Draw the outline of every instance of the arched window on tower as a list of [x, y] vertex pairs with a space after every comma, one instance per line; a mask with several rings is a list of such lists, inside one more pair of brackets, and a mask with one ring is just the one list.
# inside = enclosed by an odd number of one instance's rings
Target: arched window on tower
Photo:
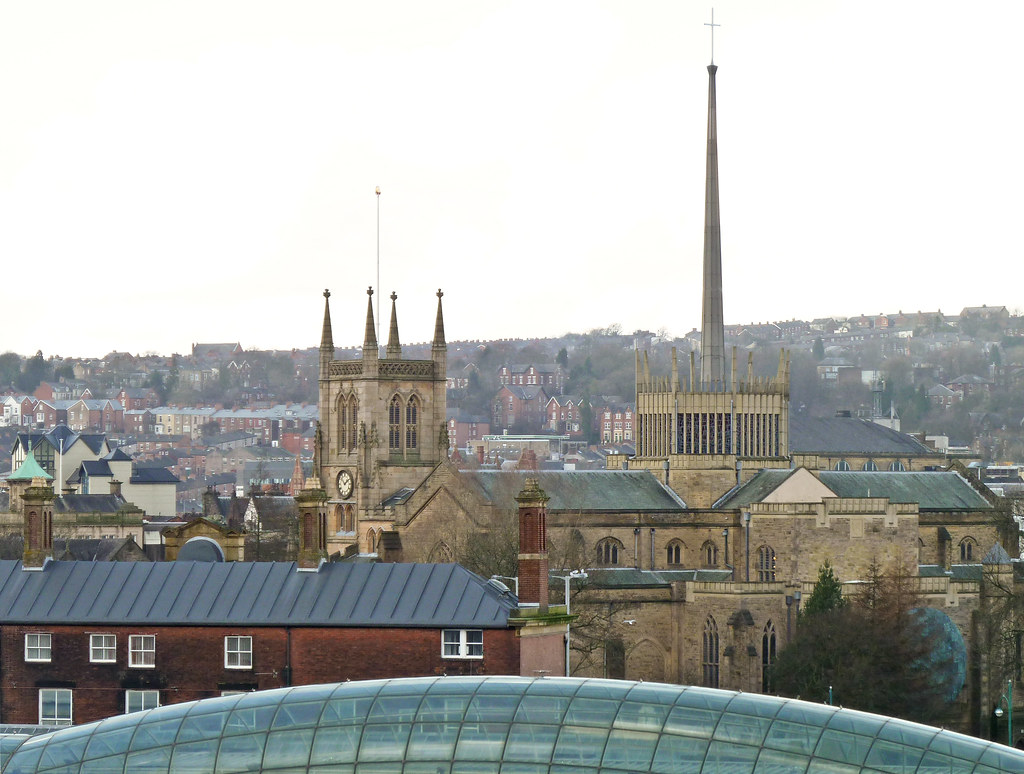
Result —
[[596, 550], [597, 556], [597, 565], [618, 565], [619, 562], [622, 545], [617, 539], [609, 537], [598, 542]]
[[762, 639], [762, 693], [771, 693], [773, 690], [773, 684], [771, 670], [776, 658], [777, 648], [777, 639], [774, 624], [769, 620], [764, 629]]
[[392, 399], [389, 405], [389, 450], [394, 452], [401, 450], [401, 424], [402, 402], [396, 394]]
[[343, 397], [339, 399], [338, 412], [338, 446], [342, 451], [348, 448], [349, 429], [350, 421], [348, 408], [349, 406], [347, 398]]
[[418, 449], [418, 429], [419, 407], [419, 400], [417, 396], [412, 396], [406, 405], [406, 415], [405, 419], [406, 427], [406, 451]]
[[977, 541], [971, 537], [966, 537], [961, 540], [959, 545], [960, 551], [960, 559], [961, 563], [970, 563], [974, 561], [975, 548], [977, 545]]
[[701, 556], [704, 567], [717, 567], [718, 563], [718, 551], [717, 544], [713, 541], [709, 540], [704, 543], [701, 548]]
[[762, 582], [772, 582], [776, 580], [776, 555], [773, 548], [769, 546], [763, 546], [758, 549], [757, 565], [758, 580]]
[[707, 687], [719, 688], [719, 636], [716, 622], [713, 617], [709, 615], [705, 622], [702, 645], [702, 661], [703, 685]]
[[685, 553], [685, 547], [681, 540], [675, 539], [670, 541], [666, 548], [667, 558], [667, 564], [670, 566], [677, 566], [683, 564]]
[[358, 403], [357, 399], [354, 395], [349, 398], [348, 406], [349, 410], [349, 420], [348, 449], [355, 450], [358, 445], [358, 426], [357, 415]]

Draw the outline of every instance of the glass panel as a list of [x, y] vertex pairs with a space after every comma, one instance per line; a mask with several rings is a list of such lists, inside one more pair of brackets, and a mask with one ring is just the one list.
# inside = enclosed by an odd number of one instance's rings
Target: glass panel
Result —
[[460, 728], [459, 723], [417, 723], [413, 725], [408, 747], [407, 758], [418, 760], [452, 760]]
[[619, 730], [611, 730], [605, 750], [603, 760], [603, 766], [633, 770], [641, 769], [648, 770], [658, 741], [658, 735], [653, 733]]
[[682, 737], [663, 735], [659, 742], [651, 770], [659, 774], [698, 774], [701, 770], [709, 742], [705, 740], [687, 737]]
[[129, 753], [127, 757], [126, 770], [132, 774], [165, 774], [169, 771], [171, 747], [160, 747], [155, 749]]
[[713, 739], [760, 746], [771, 723], [771, 719], [742, 715], [736, 715], [728, 712], [723, 715], [716, 728]]
[[367, 722], [411, 722], [415, 717], [422, 698], [420, 694], [403, 696], [378, 696], [370, 711]]
[[615, 681], [596, 679], [592, 679], [587, 681], [580, 686], [576, 694], [578, 697], [595, 698], [604, 698], [613, 700], [617, 703], [623, 699], [630, 688], [629, 684]]
[[663, 704], [650, 704], [631, 701], [622, 703], [614, 722], [614, 728], [660, 732], [671, 707]]
[[519, 705], [520, 699], [519, 695], [504, 696], [500, 695], [491, 695], [483, 696], [477, 695], [472, 699], [465, 715], [466, 722], [507, 722], [512, 720]]
[[570, 702], [569, 697], [557, 696], [527, 695], [522, 698], [513, 720], [518, 721], [536, 723], [560, 723]]
[[54, 768], [65, 765], [76, 763], [81, 760], [83, 752], [89, 740], [89, 736], [83, 736], [68, 741], [56, 740], [46, 746], [40, 762], [40, 768]]
[[893, 721], [886, 724], [877, 734], [878, 738], [920, 748], [927, 748], [937, 732], [936, 730], [914, 725], [900, 721]]
[[464, 717], [471, 696], [426, 695], [423, 700], [417, 713], [417, 720], [427, 722], [439, 722], [448, 721], [461, 722]]
[[397, 762], [380, 762], [362, 763], [357, 765], [356, 770], [357, 774], [403, 774], [403, 763]]
[[173, 718], [160, 722], [140, 724], [131, 742], [129, 749], [134, 750], [158, 747], [171, 744], [177, 736], [181, 723], [182, 718]]
[[348, 725], [347, 726], [323, 727], [317, 728], [312, 750], [310, 764], [316, 764], [347, 763], [355, 761], [363, 727]]
[[213, 713], [215, 714], [195, 715], [187, 716], [182, 722], [177, 741], [180, 742], [219, 737], [227, 717], [227, 713]]
[[451, 767], [451, 774], [498, 774], [500, 764], [496, 763], [476, 762], [468, 762], [454, 761]]
[[664, 726], [664, 732], [706, 738], [710, 738], [720, 717], [719, 712], [677, 706], [672, 708]]
[[973, 762], [961, 760], [940, 754], [929, 750], [924, 756], [917, 770], [918, 774], [971, 774], [974, 768]]
[[930, 742], [929, 749], [959, 758], [971, 761], [977, 761], [988, 747], [988, 743], [981, 740], [962, 736], [941, 730]]
[[447, 761], [411, 761], [407, 760], [402, 770], [403, 774], [447, 774], [450, 770], [450, 763]]
[[552, 725], [525, 725], [519, 724], [511, 727], [504, 755], [505, 760], [512, 760], [536, 762], [547, 762], [551, 760], [552, 753], [560, 727]]
[[602, 758], [606, 741], [609, 732], [607, 728], [588, 728], [568, 726], [563, 726], [558, 739], [553, 757], [553, 762], [580, 765], [590, 765], [597, 766]]
[[373, 697], [353, 697], [351, 698], [333, 699], [328, 702], [323, 713], [321, 724], [332, 723], [346, 724], [351, 723], [362, 723], [366, 717], [373, 702]]
[[610, 727], [618, 710], [618, 702], [596, 699], [576, 698], [572, 702], [566, 715], [564, 722], [568, 724], [591, 725], [598, 726], [606, 729]]
[[533, 682], [533, 678], [511, 676], [509, 677], [503, 677], [499, 680], [479, 682], [476, 691], [476, 695], [487, 695], [500, 694], [521, 696]]
[[758, 752], [758, 748], [730, 743], [714, 741], [710, 746], [706, 757], [704, 770], [718, 774], [751, 774], [753, 769]]
[[220, 745], [216, 770], [217, 774], [232, 774], [239, 772], [260, 771], [266, 737], [263, 733], [253, 735], [229, 737], [222, 740]]
[[885, 723], [885, 719], [874, 716], [865, 715], [855, 712], [848, 711], [834, 714], [828, 723], [829, 728], [845, 731], [866, 736], [875, 737]]
[[277, 710], [277, 705], [267, 705], [233, 710], [228, 716], [223, 734], [227, 736], [268, 730]]
[[719, 693], [697, 687], [689, 687], [680, 694], [676, 701], [676, 705], [703, 709], [722, 710], [729, 703], [731, 696], [726, 693]]
[[776, 719], [771, 727], [764, 743], [765, 747], [801, 753], [810, 756], [813, 752], [816, 744], [822, 732], [820, 727], [806, 725]]
[[15, 772], [25, 772], [25, 774], [36, 771], [38, 762], [42, 752], [43, 748], [35, 748], [21, 749], [12, 756], [8, 764], [8, 770]]
[[176, 745], [173, 750], [170, 770], [178, 774], [202, 774], [214, 770], [215, 758], [219, 740], [212, 739], [200, 742]]
[[804, 755], [768, 750], [761, 750], [755, 769], [755, 774], [804, 774], [808, 765], [808, 757]]
[[508, 724], [495, 724], [487, 723], [471, 724], [467, 723], [462, 727], [457, 746], [456, 757], [461, 760], [488, 761], [497, 761], [502, 759], [503, 752], [506, 736], [509, 728]]
[[314, 730], [309, 728], [305, 729], [288, 728], [280, 731], [272, 731], [267, 737], [263, 768], [269, 770], [288, 766], [303, 767], [308, 765]]
[[324, 708], [323, 702], [319, 701], [299, 703], [289, 703], [281, 704], [273, 722], [273, 728], [278, 729], [316, 725]]
[[126, 751], [135, 731], [133, 727], [115, 729], [107, 732], [98, 731], [92, 735], [84, 756], [85, 759], [97, 758]]
[[982, 755], [980, 759], [980, 763], [1007, 771], [1024, 771], [1024, 753], [1000, 746], [992, 745]]
[[502, 763], [501, 774], [548, 774], [549, 766], [545, 764], [516, 762], [510, 763]]
[[815, 756], [843, 762], [862, 764], [870, 748], [872, 739], [870, 738], [827, 728], [823, 733], [815, 752]]
[[776, 717], [780, 720], [787, 720], [814, 726], [825, 727], [831, 717], [839, 709], [835, 707], [813, 705], [806, 703], [786, 702], [782, 707]]
[[879, 770], [896, 774], [912, 774], [921, 758], [923, 753], [921, 749], [906, 746], [899, 743], [876, 739], [865, 761], [865, 765], [871, 766]]
[[631, 688], [628, 694], [628, 701], [649, 704], [659, 704], [674, 705], [683, 689], [679, 687], [641, 684]]
[[772, 718], [778, 713], [781, 705], [777, 698], [753, 694], [741, 694], [734, 697], [727, 707], [727, 712]]
[[119, 755], [83, 762], [80, 769], [81, 774], [116, 774], [124, 771], [126, 755], [123, 753]]
[[410, 733], [410, 724], [377, 724], [364, 726], [358, 757], [359, 761], [401, 760], [404, 754], [408, 737]]
[[862, 769], [858, 766], [830, 761], [812, 760], [807, 770], [807, 774], [862, 774]]

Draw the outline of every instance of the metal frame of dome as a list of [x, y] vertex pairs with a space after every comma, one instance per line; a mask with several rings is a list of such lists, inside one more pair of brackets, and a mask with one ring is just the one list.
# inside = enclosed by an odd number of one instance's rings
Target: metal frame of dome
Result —
[[891, 772], [901, 774], [992, 774], [1024, 771], [1024, 752], [952, 732], [887, 717], [778, 697], [685, 686], [598, 679], [496, 677], [438, 677], [397, 679], [287, 688], [176, 704], [25, 739], [4, 768], [6, 774], [38, 772], [223, 772], [256, 771], [446, 774], [588, 774], [628, 772], [761, 774]]

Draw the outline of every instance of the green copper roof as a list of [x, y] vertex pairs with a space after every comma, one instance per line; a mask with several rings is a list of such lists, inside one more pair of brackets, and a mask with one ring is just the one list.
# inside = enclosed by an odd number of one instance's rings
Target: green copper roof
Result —
[[27, 480], [31, 480], [35, 478], [42, 478], [45, 480], [51, 480], [54, 478], [44, 470], [35, 459], [34, 454], [30, 449], [24, 461], [18, 469], [8, 479], [9, 481], [14, 480], [18, 481]]
[[461, 473], [462, 480], [478, 489], [485, 498], [499, 507], [514, 509], [518, 507], [514, 498], [523, 488], [527, 478], [537, 478], [540, 488], [551, 498], [546, 507], [549, 512], [568, 511], [609, 512], [682, 512], [685, 508], [684, 502], [663, 485], [648, 471], [565, 471], [523, 472], [478, 471]]
[[[990, 510], [993, 506], [960, 475], [953, 472], [910, 472], [820, 471], [819, 480], [840, 498], [886, 498], [893, 503], [917, 503], [922, 511], [933, 510]], [[732, 490], [716, 503], [716, 508], [727, 509], [743, 508], [761, 501], [780, 486], [794, 471], [790, 470], [763, 470], [743, 485]]]

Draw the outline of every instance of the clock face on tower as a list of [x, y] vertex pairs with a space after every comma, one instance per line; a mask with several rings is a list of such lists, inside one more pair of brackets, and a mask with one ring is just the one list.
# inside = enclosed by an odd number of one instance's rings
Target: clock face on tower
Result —
[[337, 477], [337, 484], [340, 496], [344, 499], [351, 496], [353, 489], [353, 476], [346, 470], [342, 470]]

